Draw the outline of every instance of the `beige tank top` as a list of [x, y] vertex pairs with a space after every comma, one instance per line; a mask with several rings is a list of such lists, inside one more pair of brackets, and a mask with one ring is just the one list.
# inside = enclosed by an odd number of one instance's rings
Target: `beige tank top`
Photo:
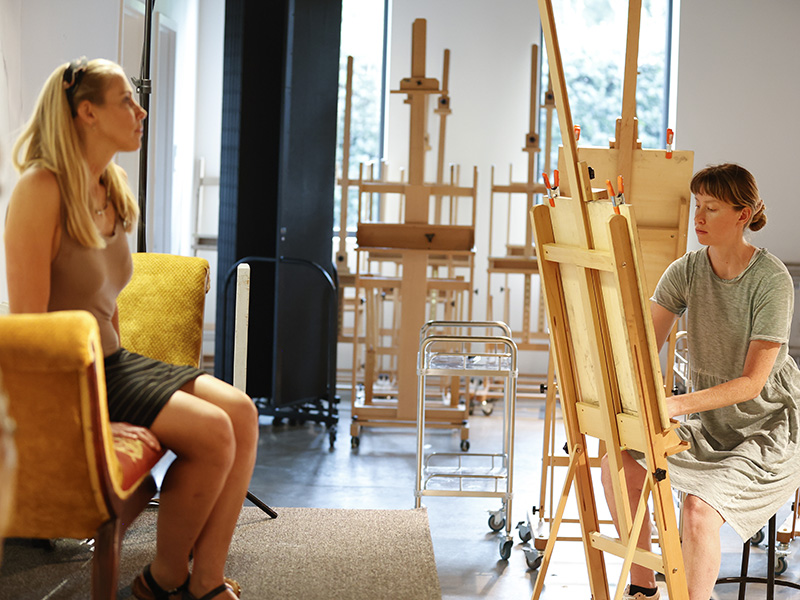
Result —
[[60, 247], [51, 265], [51, 285], [48, 311], [81, 309], [90, 311], [98, 321], [104, 356], [112, 355], [121, 345], [111, 320], [115, 312], [117, 296], [131, 278], [133, 269], [130, 251], [122, 224], [118, 219], [113, 235], [104, 238], [107, 245], [105, 249], [89, 248], [80, 244], [67, 233], [66, 227], [62, 226], [62, 231]]

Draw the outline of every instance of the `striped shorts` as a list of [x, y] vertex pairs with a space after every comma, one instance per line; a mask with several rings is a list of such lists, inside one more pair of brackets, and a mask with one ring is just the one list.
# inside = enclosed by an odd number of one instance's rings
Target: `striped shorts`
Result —
[[128, 423], [149, 428], [161, 410], [174, 393], [187, 383], [195, 379], [205, 372], [194, 367], [172, 365], [130, 352], [121, 348], [104, 359], [109, 415], [111, 421]]

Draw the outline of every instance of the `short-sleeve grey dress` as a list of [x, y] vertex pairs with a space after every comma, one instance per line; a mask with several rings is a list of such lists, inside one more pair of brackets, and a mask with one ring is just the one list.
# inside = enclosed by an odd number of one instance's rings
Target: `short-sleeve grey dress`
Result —
[[794, 299], [792, 279], [783, 263], [765, 249], [756, 250], [747, 268], [733, 280], [720, 279], [712, 270], [707, 252], [704, 248], [687, 254], [669, 266], [659, 283], [652, 299], [661, 306], [678, 315], [687, 311], [691, 382], [695, 390], [706, 389], [741, 376], [750, 340], [764, 340], [781, 343], [780, 352], [764, 387], [756, 398], [729, 406], [690, 415], [678, 430], [680, 437], [691, 442], [691, 448], [669, 458], [671, 483], [675, 489], [698, 496], [718, 511], [744, 541], [752, 537], [793, 494], [800, 484], [800, 369], [787, 353]]

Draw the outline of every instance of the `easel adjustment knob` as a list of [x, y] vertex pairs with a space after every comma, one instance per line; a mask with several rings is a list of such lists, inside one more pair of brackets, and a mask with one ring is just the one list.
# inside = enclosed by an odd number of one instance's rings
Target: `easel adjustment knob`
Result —
[[667, 474], [666, 470], [662, 468], [659, 468], [655, 470], [654, 474], [653, 474], [655, 479], [660, 482], [666, 479]]

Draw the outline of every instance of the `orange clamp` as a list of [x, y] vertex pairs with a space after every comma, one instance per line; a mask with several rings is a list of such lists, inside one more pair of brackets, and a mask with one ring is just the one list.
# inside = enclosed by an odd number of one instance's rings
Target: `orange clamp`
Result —
[[545, 185], [547, 189], [547, 193], [549, 200], [550, 206], [554, 208], [555, 204], [554, 200], [558, 193], [559, 176], [557, 170], [554, 170], [554, 176], [555, 186], [551, 186], [549, 178], [547, 173], [543, 172], [542, 175]]
[[579, 125], [574, 125], [574, 132], [575, 142], [579, 141], [581, 132], [581, 126]]
[[668, 159], [672, 158], [673, 151], [672, 144], [673, 146], [674, 133], [672, 129], [668, 127], [666, 137], [666, 158]]
[[612, 203], [614, 210], [615, 214], [620, 214], [620, 212], [617, 203], [617, 195], [614, 190], [611, 181], [607, 179], [606, 181], [606, 185], [608, 193], [608, 196]]

